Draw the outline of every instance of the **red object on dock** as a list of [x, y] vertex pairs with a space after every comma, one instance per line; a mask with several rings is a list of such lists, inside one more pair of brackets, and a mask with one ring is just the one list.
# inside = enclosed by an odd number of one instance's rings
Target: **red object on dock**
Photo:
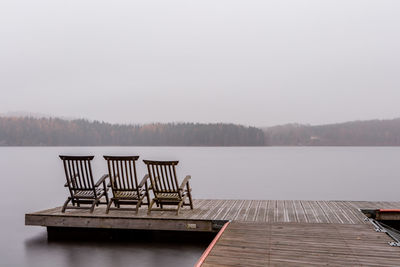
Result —
[[379, 212], [400, 212], [400, 209], [379, 209]]
[[194, 267], [200, 267], [203, 263], [206, 258], [213, 248], [227, 227], [229, 223], [230, 222], [228, 222], [224, 224], [224, 225], [218, 233], [213, 240], [209, 245], [202, 255], [198, 261], [195, 265]]

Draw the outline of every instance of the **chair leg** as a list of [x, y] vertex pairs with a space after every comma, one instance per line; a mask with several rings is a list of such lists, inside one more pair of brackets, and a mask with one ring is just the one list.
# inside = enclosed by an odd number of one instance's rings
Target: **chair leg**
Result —
[[64, 202], [64, 204], [62, 208], [62, 213], [64, 213], [66, 209], [68, 204], [71, 200], [71, 197], [67, 197], [69, 198]]
[[146, 192], [147, 204], [148, 208], [150, 204], [150, 199], [149, 192]]
[[106, 210], [106, 214], [108, 214], [113, 201], [113, 199], [112, 199], [108, 202]]
[[141, 205], [143, 198], [141, 198], [136, 205], [136, 214], [138, 214], [139, 208]]
[[148, 208], [148, 210], [147, 214], [150, 215], [152, 206], [154, 205], [155, 200], [153, 199], [150, 204]]
[[109, 199], [107, 191], [105, 191], [104, 195], [105, 193], [105, 197], [107, 205], [109, 204]]
[[181, 200], [178, 205], [177, 211], [176, 215], [180, 215], [179, 214], [180, 209], [183, 204], [184, 200]]
[[189, 181], [187, 184], [187, 188], [190, 205], [190, 208], [193, 209], [193, 204], [191, 192], [189, 184]]
[[190, 191], [188, 197], [189, 197], [190, 209], [193, 209], [193, 204], [192, 197], [190, 193]]
[[93, 213], [95, 207], [98, 203], [98, 202], [97, 198], [96, 200], [94, 200], [92, 204], [90, 209], [90, 213]]

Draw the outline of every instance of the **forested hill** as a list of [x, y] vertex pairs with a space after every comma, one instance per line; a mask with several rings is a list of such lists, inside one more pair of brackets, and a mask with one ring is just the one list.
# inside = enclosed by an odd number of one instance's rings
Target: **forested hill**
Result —
[[292, 124], [270, 127], [264, 129], [266, 141], [266, 145], [279, 146], [400, 146], [400, 118], [391, 120], [380, 120], [358, 121], [334, 124], [315, 126]]
[[98, 121], [78, 120], [66, 120], [54, 118], [10, 117], [0, 117], [0, 146], [263, 146], [265, 141], [264, 133], [261, 129], [231, 124], [226, 124], [220, 123], [216, 124], [182, 123], [131, 125], [112, 124]]
[[239, 125], [219, 123], [215, 124], [185, 123], [161, 123], [138, 125], [126, 125], [84, 120], [67, 120], [56, 118], [6, 117], [0, 117], [0, 146], [266, 146], [396, 146], [400, 146], [400, 119], [360, 121], [315, 126], [296, 124], [291, 124], [269, 127], [262, 130], [254, 127], [247, 127]]

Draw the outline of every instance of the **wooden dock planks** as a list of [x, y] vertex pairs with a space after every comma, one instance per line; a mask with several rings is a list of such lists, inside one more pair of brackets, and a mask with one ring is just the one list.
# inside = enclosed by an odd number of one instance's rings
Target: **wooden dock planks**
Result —
[[400, 247], [390, 247], [387, 243], [392, 240], [384, 233], [376, 233], [371, 224], [363, 220], [365, 216], [359, 209], [400, 209], [400, 202], [327, 201], [281, 200], [215, 200], [201, 199], [194, 201], [194, 210], [184, 207], [178, 216], [175, 212], [164, 211], [158, 212], [154, 211], [148, 216], [146, 207], [142, 207], [138, 214], [129, 211], [113, 210], [106, 214], [104, 206], [97, 207], [92, 214], [85, 210], [68, 210], [64, 213], [58, 207], [25, 215], [25, 224], [52, 227], [100, 228], [192, 231], [217, 232], [225, 222], [231, 221], [206, 258], [202, 265], [204, 267], [217, 267], [244, 266], [248, 267], [269, 266], [400, 266]]
[[207, 257], [202, 265], [203, 267], [234, 266], [319, 266], [323, 265], [336, 266], [400, 266], [400, 249], [396, 247], [391, 247], [386, 243], [392, 240], [386, 234], [375, 232], [371, 224], [343, 224], [321, 223], [265, 223], [231, 222]]
[[365, 217], [359, 209], [392, 208], [400, 208], [400, 202], [362, 202], [340, 201], [304, 201], [282, 200], [194, 200], [194, 207], [193, 211], [186, 207], [182, 209], [179, 215], [169, 211], [155, 212], [148, 216], [146, 207], [141, 208], [137, 215], [133, 212], [113, 210], [106, 214], [104, 206], [97, 207], [93, 213], [91, 214], [85, 210], [68, 210], [63, 214], [60, 207], [50, 209], [28, 214], [26, 214], [26, 225], [37, 225], [38, 221], [42, 222], [41, 226], [46, 226], [46, 220], [51, 219], [55, 217], [66, 220], [81, 220], [78, 218], [96, 218], [104, 221], [108, 219], [153, 220], [157, 219], [183, 221], [191, 220], [210, 221], [221, 221], [264, 222], [268, 223], [275, 222], [320, 223], [351, 224], [365, 224], [364, 219]]

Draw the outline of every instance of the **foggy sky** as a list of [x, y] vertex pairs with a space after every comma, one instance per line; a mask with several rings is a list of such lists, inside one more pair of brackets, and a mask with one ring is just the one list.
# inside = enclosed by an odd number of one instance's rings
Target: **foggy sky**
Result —
[[112, 1], [2, 0], [0, 6], [0, 113], [21, 110], [62, 116], [81, 117], [112, 122], [133, 123], [182, 121], [199, 122], [233, 122], [247, 125], [264, 126], [293, 122], [317, 124], [363, 119], [400, 117], [400, 1], [304, 0], [285, 1], [219, 0], [142, 0]]

